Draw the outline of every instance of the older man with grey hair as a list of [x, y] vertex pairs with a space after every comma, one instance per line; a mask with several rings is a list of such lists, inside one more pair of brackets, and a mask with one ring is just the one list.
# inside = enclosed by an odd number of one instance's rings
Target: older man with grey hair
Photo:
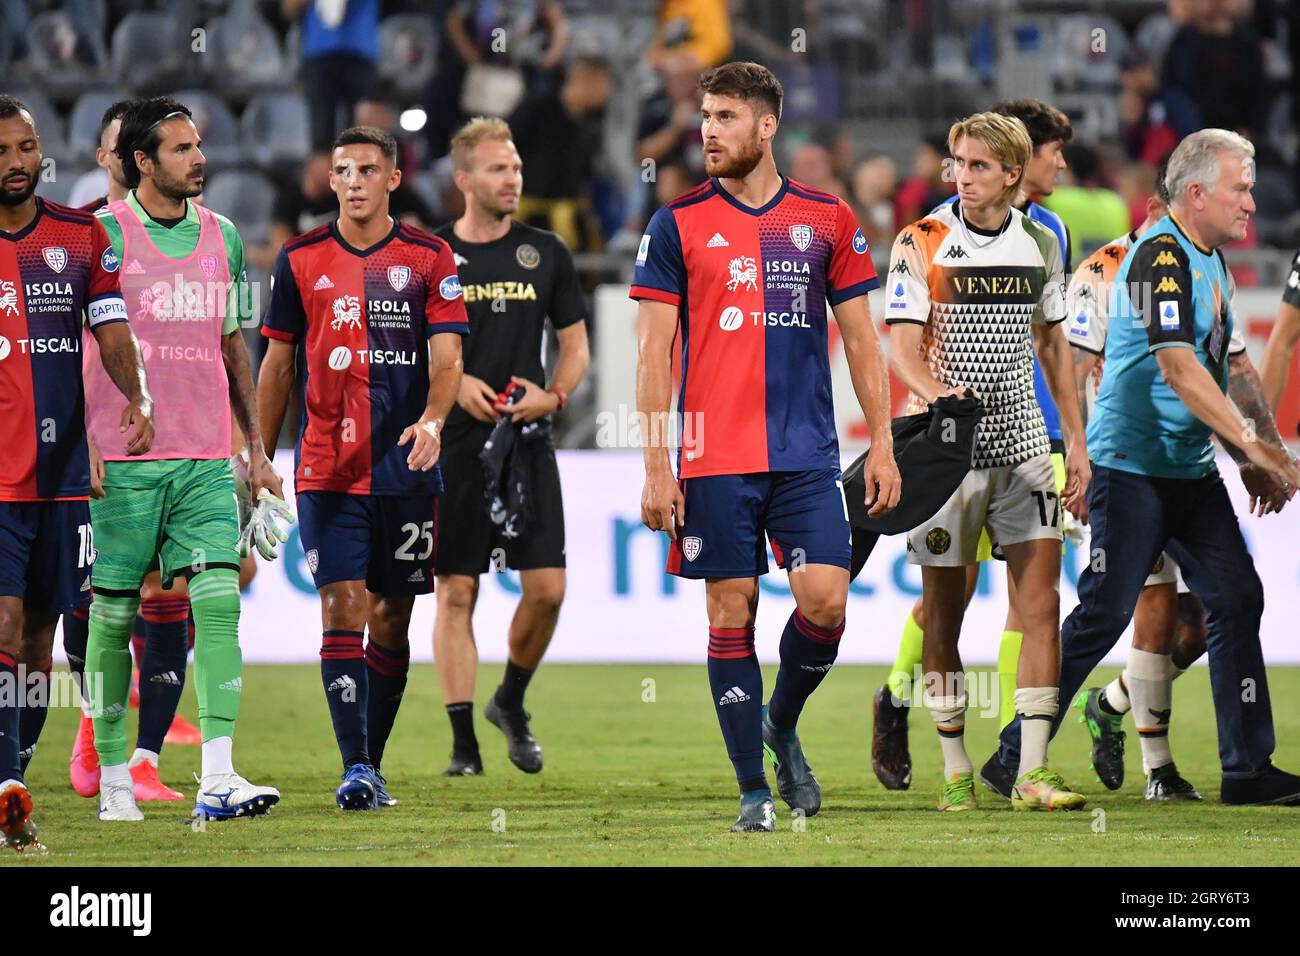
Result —
[[[1094, 475], [1087, 503], [1092, 536], [1091, 560], [1078, 581], [1079, 604], [1062, 626], [1061, 699], [1069, 699], [1119, 638], [1131, 618], [1145, 578], [1163, 549], [1178, 561], [1190, 589], [1202, 597], [1210, 616], [1209, 656], [1223, 776], [1220, 796], [1226, 804], [1300, 804], [1300, 777], [1272, 767], [1273, 724], [1259, 630], [1263, 607], [1263, 589], [1216, 465], [1211, 435], [1215, 433], [1238, 462], [1253, 510], [1263, 515], [1280, 511], [1300, 484], [1300, 468], [1287, 452], [1265, 403], [1247, 409], [1247, 420], [1229, 400], [1228, 344], [1234, 323], [1226, 264], [1217, 247], [1244, 236], [1253, 205], [1254, 147], [1244, 138], [1226, 130], [1206, 129], [1186, 137], [1171, 156], [1166, 175], [1171, 210], [1130, 248], [1111, 288], [1103, 381], [1086, 437]], [[1142, 735], [1167, 733], [1171, 706], [1142, 690], [1167, 680], [1167, 673], [1130, 674], [1136, 723]], [[1020, 744], [1019, 720], [1004, 729], [996, 761], [1015, 768]]]

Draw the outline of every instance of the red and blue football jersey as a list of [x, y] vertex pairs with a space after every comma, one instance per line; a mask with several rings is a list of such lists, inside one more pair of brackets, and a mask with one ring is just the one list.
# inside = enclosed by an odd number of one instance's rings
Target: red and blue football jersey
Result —
[[103, 227], [92, 214], [37, 198], [36, 218], [16, 234], [0, 232], [0, 395], [4, 395], [4, 412], [0, 419], [0, 501], [32, 501], [88, 498], [89, 468], [82, 373], [82, 318], [92, 327], [127, 319], [119, 278], [119, 264]]
[[442, 491], [439, 470], [411, 471], [405, 462], [412, 446], [396, 444], [403, 430], [420, 419], [425, 411], [430, 383], [428, 337], [440, 333], [469, 334], [468, 321], [452, 251], [444, 240], [396, 220], [387, 238], [365, 250], [354, 249], [340, 236], [335, 222], [320, 227], [284, 244], [274, 269], [269, 307], [261, 327], [265, 337], [298, 343], [297, 368], [301, 397], [300, 428], [295, 457], [296, 490], [382, 495], [430, 495]]
[[642, 238], [630, 296], [678, 305], [682, 344], [682, 369], [678, 408], [690, 437], [678, 454], [679, 478], [839, 467], [839, 455], [832, 401], [826, 302], [836, 305], [875, 289], [878, 283], [866, 241], [848, 205], [836, 197], [785, 178], [776, 196], [760, 209], [736, 201], [714, 178], [657, 210]]

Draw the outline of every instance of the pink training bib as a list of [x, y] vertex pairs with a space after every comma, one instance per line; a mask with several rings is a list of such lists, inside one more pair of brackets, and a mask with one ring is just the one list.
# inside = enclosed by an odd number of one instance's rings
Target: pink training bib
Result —
[[191, 255], [177, 260], [161, 254], [142, 223], [124, 201], [106, 207], [122, 228], [121, 284], [130, 324], [140, 344], [154, 404], [155, 439], [148, 454], [127, 458], [119, 425], [126, 401], [104, 369], [96, 340], [88, 329], [84, 334], [84, 365], [87, 430], [105, 460], [208, 459], [226, 458], [230, 455], [231, 432], [228, 380], [221, 349], [222, 334], [231, 279], [226, 249], [216, 215], [199, 205], [194, 206], [200, 221], [200, 237]]

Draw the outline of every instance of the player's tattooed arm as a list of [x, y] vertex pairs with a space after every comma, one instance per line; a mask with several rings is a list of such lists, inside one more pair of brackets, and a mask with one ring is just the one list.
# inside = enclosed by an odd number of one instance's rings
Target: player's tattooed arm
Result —
[[128, 403], [122, 414], [119, 431], [124, 434], [124, 452], [129, 455], [142, 455], [150, 449], [154, 434], [153, 417], [153, 401], [149, 391], [143, 356], [129, 324], [124, 321], [99, 324], [92, 329], [100, 350], [103, 367]]
[[865, 471], [866, 485], [866, 503], [872, 517], [888, 513], [896, 507], [901, 496], [901, 478], [894, 458], [890, 403], [889, 371], [877, 331], [871, 316], [867, 295], [861, 295], [843, 302], [833, 307], [835, 318], [840, 329], [854, 390], [871, 432], [872, 440]]
[[[672, 471], [669, 456], [670, 405], [672, 384], [672, 346], [678, 327], [678, 306], [643, 298], [638, 305], [638, 356], [636, 376], [636, 402], [646, 476], [641, 501], [642, 522], [653, 531], [664, 530], [673, 541], [686, 520], [684, 495]], [[693, 434], [702, 436], [704, 422], [694, 425]]]
[[[1300, 308], [1288, 301], [1284, 301], [1279, 308], [1266, 348], [1262, 364], [1261, 380], [1263, 393], [1270, 407], [1276, 411], [1282, 395], [1297, 343], [1300, 339]], [[1293, 269], [1292, 278], [1296, 278], [1296, 273]]]
[[1086, 431], [1088, 419], [1088, 392], [1090, 379], [1098, 365], [1100, 357], [1096, 354], [1080, 348], [1071, 348], [1072, 353], [1076, 396], [1082, 425]]
[[411, 471], [428, 471], [436, 465], [441, 452], [441, 429], [459, 393], [463, 371], [463, 357], [461, 335], [444, 331], [429, 337], [429, 388], [424, 412], [418, 421], [407, 426], [398, 439], [398, 446], [412, 445], [406, 461]]
[[[1229, 356], [1229, 396], [1245, 420], [1242, 443], [1258, 440], [1286, 452], [1258, 374], [1247, 354], [1243, 352]], [[1251, 510], [1261, 515], [1281, 510], [1294, 491], [1250, 462], [1244, 451], [1233, 441], [1225, 440], [1221, 443], [1242, 469], [1242, 478], [1251, 497]]]
[[257, 404], [248, 352], [241, 331], [238, 328], [222, 337], [222, 353], [227, 372], [231, 409], [235, 422], [244, 433], [247, 442], [249, 459], [249, 479], [251, 495], [255, 501], [264, 487], [277, 498], [284, 499], [283, 481], [272, 467], [265, 449], [257, 415]]

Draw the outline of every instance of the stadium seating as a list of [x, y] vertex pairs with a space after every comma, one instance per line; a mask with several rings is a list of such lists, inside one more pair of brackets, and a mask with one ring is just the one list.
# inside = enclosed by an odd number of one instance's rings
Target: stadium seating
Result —
[[210, 208], [226, 216], [237, 224], [246, 245], [257, 246], [266, 241], [276, 189], [264, 175], [253, 171], [229, 170], [214, 175], [205, 185], [204, 202]]
[[215, 168], [234, 165], [240, 162], [241, 157], [240, 148], [239, 125], [229, 106], [218, 96], [203, 90], [190, 89], [177, 92], [174, 96], [192, 111], [194, 121], [202, 141], [202, 150], [209, 165]]
[[69, 159], [78, 162], [93, 163], [98, 144], [99, 128], [104, 111], [112, 104], [128, 95], [122, 90], [103, 90], [85, 93], [78, 98], [71, 111], [67, 130], [66, 145]]
[[437, 36], [432, 16], [417, 14], [397, 14], [385, 18], [380, 25], [380, 54], [378, 69], [380, 77], [402, 95], [415, 96], [423, 93], [436, 68], [437, 48]]
[[241, 148], [245, 160], [266, 169], [299, 162], [306, 156], [310, 148], [309, 120], [306, 102], [297, 92], [280, 92], [257, 96], [247, 104], [240, 123]]

